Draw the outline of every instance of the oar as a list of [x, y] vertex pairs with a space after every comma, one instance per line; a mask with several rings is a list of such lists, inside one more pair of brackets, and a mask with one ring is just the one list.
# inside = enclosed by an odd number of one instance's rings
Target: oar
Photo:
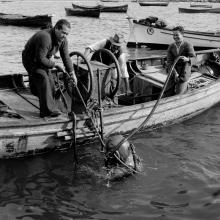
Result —
[[134, 135], [142, 128], [144, 127], [144, 126], [149, 120], [152, 116], [158, 106], [159, 103], [164, 93], [170, 78], [173, 72], [174, 68], [176, 64], [180, 58], [180, 56], [178, 56], [175, 60], [173, 64], [172, 68], [171, 68], [164, 85], [162, 90], [159, 96], [159, 97], [156, 102], [151, 111], [144, 121], [135, 129], [126, 137], [119, 142], [115, 149], [118, 150], [122, 144]]

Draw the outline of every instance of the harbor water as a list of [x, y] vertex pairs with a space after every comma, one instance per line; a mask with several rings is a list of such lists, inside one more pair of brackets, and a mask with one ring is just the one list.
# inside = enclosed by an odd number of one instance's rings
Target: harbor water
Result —
[[[54, 152], [46, 155], [12, 160], [0, 160], [0, 220], [12, 220], [16, 219], [29, 220], [71, 220], [76, 219], [119, 220], [147, 220], [220, 220], [220, 103], [204, 113], [189, 120], [172, 126], [138, 134], [131, 141], [136, 146], [136, 151], [143, 161], [144, 172], [114, 183], [109, 183], [104, 179], [105, 173], [103, 166], [103, 155], [98, 150], [100, 145], [80, 146], [78, 152], [79, 165], [74, 168], [72, 151], [62, 152]], [[86, 45], [110, 36], [117, 32], [123, 33], [127, 40], [129, 32], [129, 23], [127, 17], [144, 18], [148, 16], [155, 16], [164, 19], [171, 25], [182, 25], [189, 30], [220, 32], [220, 14], [178, 14], [178, 7], [189, 6], [188, 2], [175, 3], [171, 2], [168, 7], [140, 7], [136, 2], [125, 2], [129, 4], [128, 14], [112, 13], [101, 13], [100, 18], [72, 17], [66, 17], [64, 7], [71, 7], [72, 1], [56, 0], [34, 0], [0, 1], [1, 13], [14, 13], [27, 15], [46, 14], [53, 14], [53, 24], [62, 17], [69, 20], [72, 26], [71, 32], [68, 38], [70, 51], [78, 51], [83, 52]], [[0, 74], [15, 73], [21, 73], [25, 72], [21, 62], [21, 52], [25, 43], [38, 29], [10, 26], [0, 26]], [[166, 51], [152, 51], [146, 48], [138, 49], [128, 49], [128, 56], [141, 56], [162, 53]], [[78, 1], [78, 3], [86, 5], [93, 5], [98, 2], [94, 1]], [[217, 2], [214, 6], [220, 7]]]

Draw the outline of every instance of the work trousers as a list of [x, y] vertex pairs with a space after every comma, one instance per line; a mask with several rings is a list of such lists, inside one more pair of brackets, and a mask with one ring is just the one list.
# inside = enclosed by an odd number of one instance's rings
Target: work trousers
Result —
[[29, 75], [29, 82], [31, 93], [39, 98], [40, 110], [40, 116], [43, 117], [48, 116], [52, 113], [50, 112], [56, 111], [58, 110], [56, 104], [54, 96], [55, 94], [55, 85], [53, 76], [50, 70], [48, 69], [38, 68], [33, 65], [32, 65], [23, 58], [23, 60], [22, 58], [23, 64]]

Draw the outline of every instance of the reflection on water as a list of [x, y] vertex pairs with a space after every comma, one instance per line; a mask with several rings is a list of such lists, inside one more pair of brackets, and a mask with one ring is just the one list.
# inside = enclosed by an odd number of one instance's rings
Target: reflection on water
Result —
[[[118, 219], [122, 220], [135, 219], [183, 219], [216, 220], [220, 218], [219, 210], [220, 204], [220, 151], [219, 144], [220, 122], [220, 104], [194, 119], [169, 127], [136, 135], [132, 141], [136, 147], [137, 152], [144, 161], [144, 173], [132, 176], [122, 181], [108, 184], [105, 179], [105, 171], [103, 167], [103, 156], [98, 150], [100, 146], [80, 146], [78, 154], [79, 162], [77, 169], [74, 168], [72, 151], [16, 160], [8, 160], [0, 161], [0, 219], [46, 219]], [[129, 28], [126, 14], [113, 14], [103, 13], [99, 19], [68, 17], [72, 25], [72, 29], [69, 39], [70, 51], [75, 50], [83, 51], [85, 46], [95, 41], [109, 36], [116, 31], [122, 31], [128, 38]], [[150, 7], [140, 8], [137, 3], [129, 3], [128, 15], [137, 17], [153, 15], [161, 17], [173, 24], [182, 24], [190, 29], [218, 31], [220, 17], [215, 14], [197, 14], [196, 16], [187, 14], [179, 14], [176, 9], [189, 3], [172, 3], [167, 7]], [[1, 42], [0, 56], [1, 66], [0, 73], [11, 73], [24, 72], [21, 62], [21, 52], [26, 41], [37, 29], [6, 26], [1, 26], [0, 37]], [[50, 13], [54, 14], [54, 22], [64, 16], [64, 7], [71, 7], [71, 1], [37, 1], [21, 0], [1, 3], [1, 12], [9, 13], [36, 14], [43, 14]], [[129, 49], [129, 55], [135, 57], [155, 53], [146, 49]], [[156, 51], [160, 54], [165, 51]]]

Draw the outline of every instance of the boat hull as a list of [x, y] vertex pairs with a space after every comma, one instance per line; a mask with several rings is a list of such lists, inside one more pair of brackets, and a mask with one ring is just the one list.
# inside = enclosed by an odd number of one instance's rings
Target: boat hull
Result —
[[11, 25], [18, 26], [35, 27], [47, 27], [52, 26], [52, 16], [50, 15], [45, 15], [29, 16], [25, 16], [17, 14], [8, 14], [0, 13], [0, 24], [3, 25]]
[[[173, 33], [171, 29], [165, 28], [160, 28], [141, 24], [134, 20], [130, 20], [130, 32], [127, 44], [128, 47], [133, 47], [145, 45], [151, 48], [156, 49], [167, 49], [169, 44], [173, 43]], [[190, 31], [186, 30], [184, 33], [184, 37], [187, 41], [191, 42], [196, 50], [202, 49], [219, 48], [220, 48], [220, 35], [215, 33], [207, 32], [202, 32]]]
[[100, 10], [98, 9], [79, 9], [65, 8], [66, 14], [68, 16], [74, 16], [89, 17], [99, 18], [100, 14]]
[[122, 12], [126, 13], [128, 9], [128, 4], [113, 6], [100, 5], [92, 6], [85, 6], [76, 4], [72, 4], [73, 8], [77, 9], [78, 8], [87, 10], [88, 9], [93, 9], [100, 10], [102, 12], [114, 12], [114, 13], [118, 12]]
[[169, 4], [169, 2], [139, 2], [139, 5], [142, 6], [168, 6]]
[[[72, 137], [72, 121], [67, 119], [55, 119], [50, 121], [26, 122], [18, 124], [14, 122], [5, 124], [0, 123], [0, 158], [9, 158], [40, 154], [48, 151], [59, 150], [64, 150], [71, 147]], [[143, 130], [149, 130], [173, 124], [190, 118], [208, 109], [220, 101], [220, 82], [219, 80], [205, 88], [200, 89], [187, 94], [170, 97], [162, 100], [152, 117], [143, 128]], [[103, 117], [104, 119], [104, 134], [107, 136], [118, 133], [125, 134], [136, 128], [145, 120], [147, 115], [149, 114], [155, 103], [155, 101], [139, 104], [131, 106], [125, 106], [120, 108], [104, 111]], [[79, 146], [84, 141], [91, 141], [98, 140], [94, 133], [84, 126], [86, 119], [77, 119], [76, 139]]]
[[[89, 114], [85, 114], [85, 107], [77, 101], [77, 96], [72, 100], [66, 91], [65, 95], [67, 107], [62, 111], [70, 113], [53, 118], [43, 118], [39, 117], [39, 101], [37, 97], [31, 94], [26, 85], [26, 76], [20, 74], [0, 76], [0, 98], [1, 102], [0, 109], [0, 158], [14, 158], [45, 153], [57, 150], [65, 150], [76, 145], [79, 147], [84, 143], [89, 143], [99, 140], [100, 132], [100, 127], [103, 127], [103, 136], [107, 138], [112, 135], [117, 134], [127, 134], [132, 131], [137, 131], [152, 130], [156, 128], [167, 126], [193, 117], [210, 108], [220, 101], [220, 67], [219, 59], [220, 55], [220, 50], [216, 49], [213, 50], [196, 52], [197, 57], [191, 60], [192, 66], [195, 68], [189, 81], [189, 89], [186, 94], [176, 95], [160, 99], [159, 104], [157, 101], [159, 94], [162, 90], [166, 81], [167, 74], [163, 66], [165, 57], [159, 56], [129, 60], [127, 64], [130, 77], [133, 75], [131, 88], [133, 92], [132, 96], [118, 93], [117, 97], [119, 105], [109, 105], [108, 102], [102, 106], [102, 117], [100, 117], [99, 107], [95, 103], [89, 103], [88, 108]], [[106, 71], [106, 65], [97, 65], [97, 62], [93, 62], [94, 73]], [[79, 71], [84, 69], [86, 64], [79, 64], [78, 69]], [[158, 105], [152, 115], [151, 112], [157, 102]], [[151, 115], [146, 124], [143, 124], [149, 114]], [[148, 64], [147, 70], [142, 68], [143, 64]], [[94, 124], [91, 123], [91, 119], [88, 115], [92, 116]], [[58, 99], [59, 105], [63, 103]], [[203, 66], [204, 62], [208, 65]], [[97, 66], [102, 69], [96, 69]], [[94, 95], [93, 99], [97, 100]]]
[[220, 13], [220, 8], [179, 8], [179, 13]]

